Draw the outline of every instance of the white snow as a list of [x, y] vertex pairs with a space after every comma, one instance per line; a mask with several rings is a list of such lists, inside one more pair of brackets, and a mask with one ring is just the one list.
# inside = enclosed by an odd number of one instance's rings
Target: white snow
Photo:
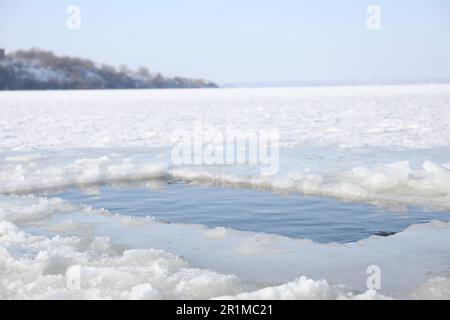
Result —
[[[390, 237], [373, 237], [351, 244], [321, 244], [310, 241], [222, 228], [209, 229], [199, 225], [157, 223], [153, 218], [136, 218], [116, 215], [101, 209], [68, 203], [60, 199], [25, 194], [59, 190], [74, 186], [94, 194], [98, 185], [147, 180], [150, 188], [157, 187], [159, 180], [172, 180], [332, 197], [345, 201], [362, 201], [384, 206], [417, 205], [450, 211], [450, 85], [417, 85], [413, 86], [391, 86], [255, 89], [86, 91], [0, 92], [0, 299], [30, 298], [147, 299], [188, 298], [293, 299], [449, 298], [450, 228], [447, 222], [437, 221], [413, 226]], [[219, 129], [252, 130], [279, 127], [282, 149], [280, 174], [265, 178], [249, 167], [234, 168], [215, 166], [184, 167], [172, 165], [169, 158], [173, 131], [180, 129], [192, 130], [196, 120]], [[381, 291], [367, 290], [367, 266], [378, 265], [382, 273]], [[81, 289], [73, 288], [72, 279], [76, 285], [79, 276]], [[322, 147], [319, 152], [309, 149], [311, 145]]]
[[[401, 297], [417, 298], [429, 290], [432, 284], [438, 282], [434, 295], [448, 296], [445, 274], [449, 262], [450, 228], [448, 223], [436, 221], [428, 224], [414, 226], [389, 238], [373, 237], [353, 244], [319, 244], [311, 241], [291, 239], [274, 235], [258, 234], [227, 229], [208, 229], [202, 226], [159, 223], [151, 219], [113, 215], [106, 211], [68, 203], [59, 199], [30, 196], [1, 196], [0, 201], [0, 298], [87, 298], [91, 299], [130, 298], [232, 298], [245, 299], [281, 298], [286, 299], [347, 299]], [[366, 289], [366, 268], [372, 264], [378, 264], [382, 272], [382, 286], [380, 292]], [[66, 283], [78, 275], [80, 289], [71, 287]], [[219, 233], [219, 237], [210, 237]]]
[[[94, 299], [202, 299], [243, 292], [256, 286], [245, 283], [232, 275], [226, 275], [204, 269], [193, 268], [180, 257], [156, 249], [127, 249], [123, 246], [113, 245], [108, 237], [95, 236], [90, 239], [84, 232], [90, 232], [71, 222], [71, 228], [85, 237], [60, 235], [52, 237], [44, 236], [34, 236], [21, 230], [11, 222], [0, 221], [0, 299], [52, 299], [56, 298], [71, 299], [79, 298]], [[57, 199], [48, 199], [28, 197], [23, 199], [15, 198], [13, 202], [9, 199], [1, 202], [1, 212], [13, 212], [17, 214], [13, 221], [23, 220], [22, 211], [36, 211], [30, 220], [41, 219], [41, 212], [45, 206], [49, 212], [59, 209], [66, 210], [69, 205]], [[323, 280], [319, 281], [307, 280], [307, 283], [295, 283], [289, 284], [291, 291], [307, 290], [302, 296], [293, 296], [297, 298], [314, 298], [318, 296], [325, 298], [335, 298], [338, 294], [351, 297], [353, 293], [347, 293], [343, 290], [337, 291]], [[90, 214], [99, 214], [90, 209], [72, 207], [73, 210], [83, 210]], [[22, 208], [16, 204], [18, 200], [23, 200]], [[281, 291], [277, 288], [266, 288], [265, 290]], [[69, 285], [72, 279], [77, 286]], [[58, 232], [65, 234], [60, 227]], [[308, 295], [308, 290], [313, 292]]]
[[450, 210], [450, 170], [445, 163], [441, 164], [426, 160], [417, 169], [407, 161], [403, 161], [379, 165], [371, 168], [359, 166], [347, 169], [339, 168], [332, 171], [309, 171], [288, 161], [282, 173], [275, 176], [265, 176], [257, 172], [244, 174], [232, 168], [203, 166], [191, 167], [172, 166], [169, 160], [157, 151], [150, 149], [138, 152], [131, 149], [99, 149], [96, 156], [91, 155], [86, 151], [41, 156], [35, 154], [9, 152], [0, 154], [0, 193], [6, 194], [35, 192], [44, 190], [56, 190], [74, 186], [86, 188], [92, 185], [107, 183], [130, 182], [147, 179], [160, 180], [170, 180], [245, 188], [251, 188], [308, 195], [332, 197], [340, 200], [365, 202], [386, 206], [393, 206], [414, 204], [446, 210]]
[[194, 122], [201, 121], [206, 125], [219, 129], [256, 130], [263, 128], [280, 128], [281, 146], [290, 146], [310, 142], [317, 144], [329, 144], [345, 146], [388, 146], [415, 148], [450, 147], [450, 85], [421, 85], [401, 86], [327, 87], [291, 88], [184, 90], [69, 91], [13, 92], [0, 92], [0, 149], [30, 149], [54, 147], [98, 147], [151, 146], [171, 143], [171, 132], [177, 129], [193, 130]]

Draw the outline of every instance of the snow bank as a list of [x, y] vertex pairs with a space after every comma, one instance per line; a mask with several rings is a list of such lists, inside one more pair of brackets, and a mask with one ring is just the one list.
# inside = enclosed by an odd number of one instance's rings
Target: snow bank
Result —
[[411, 297], [415, 299], [428, 300], [426, 299], [435, 300], [450, 300], [450, 277], [433, 277], [421, 285], [415, 290], [411, 293]]
[[379, 166], [373, 168], [355, 167], [351, 170], [323, 173], [314, 173], [298, 171], [288, 171], [286, 175], [272, 177], [241, 175], [232, 174], [209, 170], [177, 169], [170, 170], [170, 174], [173, 179], [192, 182], [222, 185], [232, 187], [252, 188], [282, 192], [300, 193], [306, 195], [331, 197], [346, 201], [362, 201], [380, 205], [413, 204], [436, 207], [450, 210], [450, 168], [448, 164], [440, 165], [427, 160], [420, 169], [413, 169], [407, 161], [398, 162]]
[[32, 162], [25, 156], [6, 156], [5, 160], [0, 169], [0, 193], [6, 194], [11, 193], [29, 193], [41, 191], [61, 189], [69, 187], [125, 181], [132, 181], [150, 179], [166, 178], [168, 172], [165, 164], [134, 163], [127, 158], [116, 159], [105, 156], [94, 158], [67, 159], [54, 157], [49, 164], [47, 157], [43, 159], [33, 158]]
[[[85, 206], [73, 205], [59, 199], [30, 196], [1, 196], [0, 201], [0, 298], [18, 298], [159, 299], [235, 298], [240, 299], [347, 299], [414, 298], [423, 296], [433, 289], [436, 296], [445, 296], [448, 289], [445, 272], [449, 262], [448, 251], [450, 235], [450, 224], [438, 221], [411, 227], [390, 237], [372, 237], [357, 243], [345, 244], [320, 244], [309, 241], [228, 229], [211, 229], [198, 225], [160, 223], [152, 219], [122, 216]], [[377, 264], [382, 272], [381, 290], [376, 292], [366, 289], [367, 266]], [[438, 274], [441, 280], [432, 280]]]
[[0, 299], [76, 299], [80, 298], [87, 299], [203, 299], [225, 294], [238, 292], [242, 288], [235, 276], [223, 275], [211, 271], [192, 268], [180, 258], [160, 250], [149, 249], [145, 250], [124, 250], [111, 244], [108, 238], [96, 237], [89, 241], [76, 237], [53, 237], [33, 236], [20, 230], [11, 223], [3, 221], [0, 224]]
[[450, 164], [441, 165], [427, 160], [423, 163], [422, 168], [414, 168], [406, 161], [377, 166], [372, 168], [360, 167], [332, 172], [315, 173], [288, 168], [287, 172], [273, 177], [262, 176], [258, 174], [241, 174], [215, 167], [173, 167], [166, 161], [158, 159], [150, 153], [148, 158], [134, 158], [131, 151], [126, 157], [116, 155], [111, 151], [103, 151], [105, 155], [94, 158], [74, 158], [66, 155], [64, 160], [55, 156], [50, 163], [47, 158], [39, 159], [35, 155], [29, 159], [24, 155], [13, 155], [0, 156], [0, 193], [6, 194], [19, 193], [30, 193], [42, 191], [54, 191], [74, 186], [85, 187], [108, 183], [129, 182], [147, 180], [155, 180], [166, 181], [170, 180], [244, 188], [268, 190], [279, 192], [299, 193], [307, 195], [332, 197], [340, 200], [366, 202], [379, 205], [415, 204], [450, 210]]
[[341, 287], [337, 286], [331, 286], [324, 280], [314, 281], [303, 276], [293, 281], [276, 287], [267, 287], [256, 291], [243, 293], [232, 296], [225, 296], [219, 297], [216, 299], [247, 300], [305, 300], [309, 299], [320, 300], [343, 299], [366, 300], [373, 300], [390, 299], [389, 297], [378, 294], [375, 290], [369, 290], [364, 293], [358, 294], [347, 292]]
[[249, 171], [234, 171], [229, 168], [200, 166], [180, 167], [170, 165], [170, 161], [158, 153], [150, 151], [144, 155], [122, 150], [117, 152], [113, 149], [98, 149], [98, 156], [94, 157], [87, 152], [78, 152], [71, 155], [55, 155], [40, 158], [35, 154], [9, 152], [0, 156], [0, 193], [5, 194], [33, 193], [43, 191], [55, 191], [74, 186], [86, 187], [108, 183], [132, 182], [145, 180], [166, 181], [179, 181], [231, 187], [259, 189], [277, 192], [299, 193], [307, 195], [332, 197], [345, 201], [356, 201], [388, 206], [414, 204], [450, 210], [450, 165], [437, 163], [427, 160], [423, 162], [421, 168], [413, 168], [408, 161], [403, 161], [371, 167], [356, 166], [350, 169], [338, 168], [334, 170], [312, 172], [305, 170], [301, 167], [287, 166], [281, 175], [273, 176], [265, 176]]
[[[28, 221], [40, 218], [44, 207], [48, 208], [48, 215], [59, 209], [66, 210], [68, 205], [57, 199], [36, 198], [30, 197], [14, 199], [0, 198], [2, 218], [0, 224], [0, 299], [191, 299], [204, 299], [234, 295], [241, 299], [285, 298], [294, 299], [316, 299], [355, 298], [354, 293], [332, 287], [324, 280], [316, 281], [303, 277], [293, 282], [277, 287], [268, 287], [247, 293], [245, 292], [258, 287], [254, 284], [246, 283], [233, 275], [221, 274], [205, 269], [194, 268], [178, 256], [157, 249], [134, 249], [112, 244], [108, 237], [90, 236], [82, 232], [80, 236], [34, 236], [20, 229], [12, 223], [5, 220], [5, 210], [18, 214], [11, 220], [24, 221], [22, 213], [35, 211], [35, 215], [27, 214]], [[57, 230], [62, 233], [68, 229], [81, 229], [76, 223], [65, 223], [66, 228]], [[383, 297], [376, 294], [369, 298]], [[23, 207], [17, 204], [19, 199]], [[52, 204], [46, 206], [45, 201]]]

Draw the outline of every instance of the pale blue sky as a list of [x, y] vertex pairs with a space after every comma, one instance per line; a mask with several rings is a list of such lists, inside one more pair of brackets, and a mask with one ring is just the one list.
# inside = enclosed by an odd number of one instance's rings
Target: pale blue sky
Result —
[[[104, 1], [0, 0], [0, 46], [10, 50], [38, 47], [58, 53], [84, 57], [118, 66], [124, 64], [134, 68], [142, 65], [165, 74], [207, 78], [219, 82], [307, 81], [401, 79], [408, 80], [450, 78], [450, 0], [395, 0], [377, 1], [355, 0], [239, 0], [196, 0]], [[66, 27], [66, 6], [73, 4], [81, 6], [81, 31], [69, 31]], [[382, 13], [381, 30], [372, 32], [366, 28], [367, 7], [372, 4], [379, 5]]]

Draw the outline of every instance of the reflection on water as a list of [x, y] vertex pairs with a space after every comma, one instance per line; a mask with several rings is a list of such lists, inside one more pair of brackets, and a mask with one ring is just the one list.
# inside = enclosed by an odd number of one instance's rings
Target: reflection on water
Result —
[[427, 222], [434, 219], [450, 221], [450, 212], [429, 211], [413, 206], [400, 206], [387, 208], [359, 203], [344, 203], [332, 199], [315, 197], [306, 197], [296, 194], [284, 195], [261, 191], [179, 183], [171, 183], [164, 180], [152, 180], [132, 183], [119, 183], [101, 186], [87, 186], [82, 189], [72, 188], [54, 195], [70, 201], [89, 205], [125, 215], [154, 217], [159, 220], [171, 223], [189, 223], [202, 224], [211, 227], [224, 227], [233, 229], [277, 234], [294, 238], [305, 238], [320, 242], [351, 242], [363, 239], [375, 234], [385, 236], [402, 230], [413, 224]]

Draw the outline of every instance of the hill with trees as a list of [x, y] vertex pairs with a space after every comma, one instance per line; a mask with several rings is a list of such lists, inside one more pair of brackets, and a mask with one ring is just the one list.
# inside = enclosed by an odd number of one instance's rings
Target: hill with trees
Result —
[[124, 66], [117, 69], [111, 65], [99, 64], [87, 59], [63, 56], [58, 56], [51, 52], [37, 49], [21, 50], [10, 53], [2, 57], [0, 61], [0, 90], [34, 90], [57, 89], [127, 89], [132, 88], [136, 89], [151, 88], [212, 88], [217, 87], [216, 83], [201, 79], [193, 79], [178, 77], [165, 77], [158, 73], [152, 73], [146, 68], [142, 67], [135, 71], [130, 70]]

